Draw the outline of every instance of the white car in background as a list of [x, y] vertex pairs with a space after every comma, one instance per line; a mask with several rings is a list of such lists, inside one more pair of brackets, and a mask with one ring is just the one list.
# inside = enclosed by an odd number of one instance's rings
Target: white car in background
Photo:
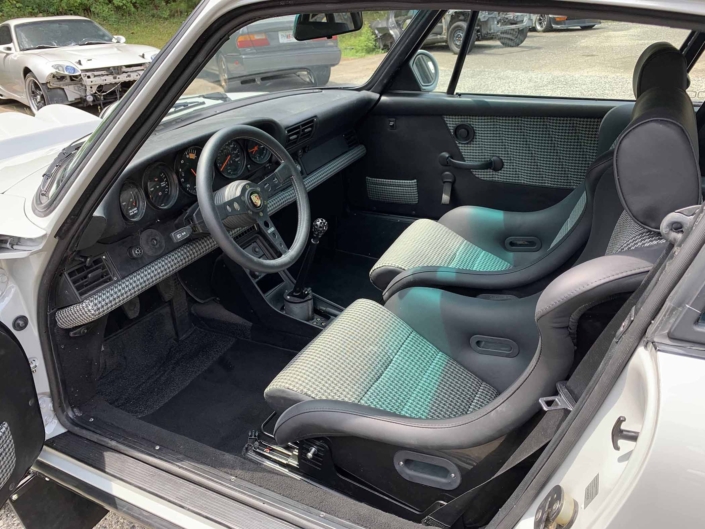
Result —
[[104, 105], [119, 99], [145, 71], [159, 50], [150, 46], [126, 44], [123, 36], [114, 36], [95, 22], [84, 17], [63, 16], [55, 17], [13, 19], [0, 25], [0, 99], [13, 99], [27, 105], [35, 112], [48, 104], [69, 104], [81, 106]]

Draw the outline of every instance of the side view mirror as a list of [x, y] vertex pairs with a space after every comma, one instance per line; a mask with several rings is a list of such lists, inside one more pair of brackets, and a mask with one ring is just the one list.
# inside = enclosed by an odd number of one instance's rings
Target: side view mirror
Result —
[[346, 13], [323, 13], [303, 14], [297, 15], [294, 24], [293, 37], [298, 41], [303, 41], [321, 38], [330, 38], [335, 36], [360, 30], [363, 25], [363, 18], [361, 12], [348, 12]]
[[113, 42], [118, 44], [122, 44], [126, 43], [126, 38], [123, 36], [119, 35], [115, 35], [112, 40]]
[[434, 91], [438, 84], [440, 76], [440, 69], [438, 63], [433, 55], [429, 52], [425, 50], [419, 50], [411, 61], [411, 69], [422, 90], [429, 92]]
[[14, 48], [13, 44], [6, 44], [8, 45], [4, 45], [0, 46], [0, 52], [5, 53], [14, 53]]

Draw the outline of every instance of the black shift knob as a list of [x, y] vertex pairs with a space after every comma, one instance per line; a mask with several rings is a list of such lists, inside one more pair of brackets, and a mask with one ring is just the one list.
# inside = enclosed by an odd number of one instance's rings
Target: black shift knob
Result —
[[318, 218], [313, 222], [311, 230], [311, 235], [314, 240], [318, 240], [327, 232], [328, 228], [328, 224], [326, 220], [322, 218]]

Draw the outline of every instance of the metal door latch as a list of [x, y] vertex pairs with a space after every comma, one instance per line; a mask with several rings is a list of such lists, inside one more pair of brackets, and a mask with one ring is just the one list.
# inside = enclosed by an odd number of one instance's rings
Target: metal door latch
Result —
[[629, 430], [625, 430], [621, 428], [622, 424], [627, 420], [624, 416], [619, 416], [612, 429], [611, 434], [611, 438], [613, 447], [616, 451], [620, 451], [619, 441], [636, 442], [639, 436], [639, 432]]

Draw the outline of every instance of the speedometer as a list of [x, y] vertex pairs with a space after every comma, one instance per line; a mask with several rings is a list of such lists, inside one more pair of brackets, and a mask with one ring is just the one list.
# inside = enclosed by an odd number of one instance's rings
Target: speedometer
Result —
[[174, 174], [169, 167], [164, 164], [156, 164], [147, 169], [144, 176], [144, 185], [145, 191], [150, 202], [158, 209], [167, 209], [174, 205], [178, 196], [178, 185]]
[[202, 148], [197, 146], [193, 146], [185, 150], [177, 160], [175, 169], [177, 174], [178, 179], [183, 189], [190, 194], [196, 195], [196, 180], [198, 160], [201, 154]]
[[246, 158], [243, 150], [239, 143], [235, 140], [231, 140], [224, 145], [220, 150], [216, 158], [216, 166], [222, 175], [230, 179], [234, 179], [241, 175], [245, 168]]

